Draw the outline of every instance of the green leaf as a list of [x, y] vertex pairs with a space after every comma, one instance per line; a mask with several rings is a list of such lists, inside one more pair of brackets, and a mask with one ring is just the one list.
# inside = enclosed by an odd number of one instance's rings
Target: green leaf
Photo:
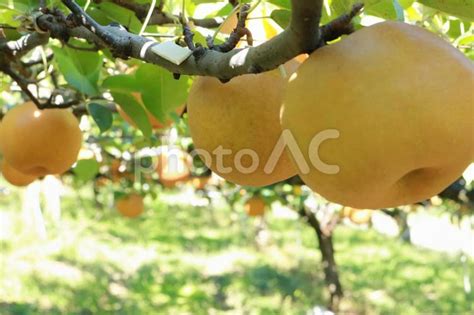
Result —
[[267, 0], [267, 2], [271, 3], [283, 9], [291, 10], [291, 5], [290, 0]]
[[90, 6], [87, 12], [92, 18], [100, 24], [105, 25], [106, 25], [111, 23], [115, 21], [111, 19], [105, 14], [105, 12], [94, 6]]
[[214, 12], [207, 17], [217, 17], [215, 16], [221, 17], [229, 15], [233, 10], [234, 9], [232, 5], [229, 3], [228, 3], [221, 8], [221, 9], [216, 12]]
[[474, 44], [474, 35], [472, 35], [468, 33], [465, 34], [461, 36], [457, 39], [457, 45], [470, 45]]
[[291, 17], [291, 11], [287, 10], [273, 10], [271, 13], [270, 17], [278, 24], [283, 28], [285, 28], [289, 25]]
[[402, 7], [403, 9], [407, 9], [412, 6], [412, 4], [416, 1], [414, 0], [398, 0], [398, 1]]
[[136, 79], [141, 88], [142, 99], [145, 106], [152, 115], [162, 122], [165, 122], [170, 112], [182, 105], [186, 102], [190, 85], [189, 77], [183, 76], [178, 80], [174, 79], [172, 74], [168, 71], [162, 68], [149, 64], [142, 64], [136, 73]]
[[131, 10], [126, 9], [110, 2], [102, 1], [98, 6], [98, 7], [104, 16], [112, 21], [119, 23], [127, 27], [132, 33], [137, 33], [141, 30], [142, 24]]
[[461, 36], [469, 35], [470, 33], [465, 31], [470, 29], [470, 22], [466, 22], [456, 19], [450, 19], [449, 22], [449, 31], [446, 33], [452, 38], [457, 38]]
[[103, 88], [108, 89], [112, 91], [123, 92], [140, 92], [140, 86], [135, 77], [136, 76], [123, 74], [124, 75], [119, 75], [111, 76], [105, 79], [102, 85]]
[[466, 53], [467, 57], [474, 61], [474, 50], [472, 51], [470, 51]]
[[369, 0], [371, 1], [366, 1], [365, 12], [370, 15], [376, 16], [384, 19], [391, 20], [403, 20], [403, 10], [400, 4], [397, 0]]
[[88, 111], [98, 126], [101, 132], [104, 132], [111, 128], [113, 121], [113, 116], [111, 111], [107, 108], [106, 107], [96, 103], [90, 103], [87, 107]]
[[74, 50], [67, 47], [62, 48], [56, 47], [52, 47], [55, 55], [55, 59], [61, 72], [64, 76], [67, 82], [82, 93], [92, 96], [98, 95], [99, 91], [97, 85], [102, 64], [102, 57], [96, 52], [90, 52]]
[[15, 10], [9, 9], [1, 9], [1, 3], [0, 5], [0, 24], [3, 24], [8, 25], [13, 27], [17, 27], [21, 24], [19, 20], [16, 18], [22, 13]]
[[88, 181], [93, 179], [99, 172], [99, 163], [94, 159], [83, 159], [85, 160], [81, 160], [77, 161], [76, 165], [73, 169], [74, 174], [75, 174], [80, 181]]
[[444, 12], [470, 21], [474, 21], [474, 0], [418, 0], [418, 2], [430, 7]]
[[7, 8], [11, 10], [13, 10], [19, 13], [24, 13], [29, 12], [38, 7], [38, 1], [30, 0], [14, 0], [16, 1], [8, 0], [0, 0], [0, 8]]
[[123, 110], [135, 123], [145, 137], [150, 137], [152, 133], [152, 129], [146, 112], [142, 105], [130, 94], [121, 92], [112, 91], [111, 93], [115, 101]]
[[[356, 2], [360, 2], [361, 1], [353, 0], [328, 0], [328, 6], [325, 6], [325, 8], [329, 7], [329, 12], [327, 12], [328, 14], [332, 19], [341, 15], [349, 12], [351, 8]], [[369, 1], [362, 1], [365, 3], [365, 4], [366, 9]], [[379, 0], [372, 0], [372, 2], [377, 1]]]
[[7, 40], [19, 40], [17, 39], [21, 38], [22, 34], [16, 31], [17, 30], [9, 29], [3, 29], [3, 33], [4, 33]]

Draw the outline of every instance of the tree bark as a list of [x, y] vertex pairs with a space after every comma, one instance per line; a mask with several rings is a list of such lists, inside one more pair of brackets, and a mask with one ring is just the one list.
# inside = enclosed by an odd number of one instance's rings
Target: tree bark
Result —
[[319, 247], [321, 253], [326, 285], [327, 285], [330, 295], [330, 299], [328, 308], [333, 311], [337, 311], [339, 303], [343, 296], [343, 289], [339, 279], [336, 261], [334, 255], [335, 251], [334, 250], [332, 234], [326, 235], [322, 230], [320, 222], [312, 212], [303, 209], [302, 212], [308, 223], [314, 230], [318, 239]]

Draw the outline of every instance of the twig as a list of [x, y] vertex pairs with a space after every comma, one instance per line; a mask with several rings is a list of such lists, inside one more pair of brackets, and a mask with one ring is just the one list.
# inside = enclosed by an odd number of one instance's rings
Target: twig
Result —
[[[41, 59], [33, 60], [26, 62], [22, 62], [22, 65], [25, 67], [30, 67], [35, 65], [40, 64], [44, 62], [42, 58]], [[53, 59], [54, 55], [52, 53], [47, 56], [46, 57], [46, 61], [49, 62]]]
[[239, 11], [239, 7], [240, 6], [236, 5], [231, 12], [226, 18], [219, 26], [214, 33], [213, 38], [212, 36], [212, 41], [214, 42], [218, 34], [221, 30], [225, 23], [235, 14]]
[[354, 32], [354, 28], [352, 22], [353, 18], [358, 15], [362, 10], [365, 4], [359, 3], [354, 4], [350, 12], [339, 17], [325, 25], [321, 27], [321, 39], [324, 43], [332, 41], [342, 36], [342, 35], [346, 35], [350, 34]]
[[238, 22], [236, 27], [230, 35], [226, 42], [220, 45], [214, 45], [214, 41], [213, 41], [212, 37], [208, 37], [207, 40], [208, 47], [212, 50], [223, 52], [228, 52], [234, 49], [242, 38], [246, 36], [248, 44], [251, 46], [253, 45], [253, 38], [250, 30], [246, 28], [246, 20], [251, 8], [249, 4], [244, 4], [241, 8], [239, 13]]
[[59, 103], [61, 104], [56, 104], [52, 102], [52, 96], [46, 103], [42, 104], [37, 108], [42, 109], [64, 109], [72, 107], [81, 103], [81, 101], [77, 100], [72, 100], [67, 102]]
[[31, 100], [39, 109], [42, 105], [39, 101], [28, 88], [28, 85], [27, 80], [7, 66], [2, 66], [4, 67], [0, 67], [0, 70], [12, 78], [18, 85], [21, 89]]
[[194, 52], [196, 49], [196, 47], [193, 40], [194, 37], [194, 33], [192, 32], [190, 27], [188, 23], [183, 23], [183, 32], [184, 40], [187, 46], [190, 50]]
[[10, 76], [18, 85], [21, 89], [36, 106], [39, 109], [65, 108], [69, 108], [80, 103], [80, 100], [73, 100], [65, 102], [58, 104], [54, 103], [54, 100], [57, 95], [54, 93], [51, 95], [47, 102], [41, 103], [33, 94], [28, 87], [28, 80], [24, 78], [11, 69], [10, 67], [2, 66], [0, 70]]

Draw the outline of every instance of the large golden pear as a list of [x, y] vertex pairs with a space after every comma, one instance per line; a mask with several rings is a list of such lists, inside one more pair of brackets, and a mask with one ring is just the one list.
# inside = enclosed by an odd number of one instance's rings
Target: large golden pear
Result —
[[333, 202], [357, 208], [368, 208], [372, 209], [398, 206], [418, 202], [437, 194], [459, 177], [474, 157], [474, 66], [463, 54], [435, 35], [421, 28], [398, 22], [383, 22], [356, 32], [336, 44], [324, 47], [314, 52], [290, 79], [282, 113], [282, 128], [291, 131], [309, 166], [309, 173], [298, 167], [302, 179], [311, 189]]
[[82, 135], [77, 118], [68, 109], [51, 109], [39, 110], [31, 101], [17, 106], [8, 111], [3, 119], [1, 129], [1, 145], [4, 157], [10, 166], [24, 174], [39, 177], [49, 174], [60, 174], [65, 172], [75, 163], [82, 144]]
[[37, 179], [37, 177], [30, 175], [24, 174], [13, 168], [4, 160], [2, 160], [0, 164], [0, 168], [3, 176], [6, 181], [15, 186], [22, 187], [29, 185]]
[[[276, 70], [270, 72], [240, 76], [225, 84], [214, 78], [208, 77], [198, 77], [194, 82], [190, 91], [188, 102], [188, 114], [190, 131], [195, 147], [206, 165], [216, 173], [227, 180], [236, 184], [252, 186], [266, 186], [282, 180], [297, 174], [288, 156], [285, 152], [276, 160], [276, 167], [269, 172], [265, 172], [265, 167], [281, 134], [279, 116], [285, 87], [287, 80]], [[291, 74], [295, 71], [298, 64], [295, 60], [286, 65], [286, 71]]]

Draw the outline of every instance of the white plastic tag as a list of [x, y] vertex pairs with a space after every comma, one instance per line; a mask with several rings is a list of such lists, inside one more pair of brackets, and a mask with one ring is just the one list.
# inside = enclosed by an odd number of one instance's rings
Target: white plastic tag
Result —
[[177, 65], [179, 65], [192, 55], [192, 51], [188, 48], [179, 46], [173, 41], [168, 41], [153, 46], [150, 48], [152, 52], [169, 61]]

